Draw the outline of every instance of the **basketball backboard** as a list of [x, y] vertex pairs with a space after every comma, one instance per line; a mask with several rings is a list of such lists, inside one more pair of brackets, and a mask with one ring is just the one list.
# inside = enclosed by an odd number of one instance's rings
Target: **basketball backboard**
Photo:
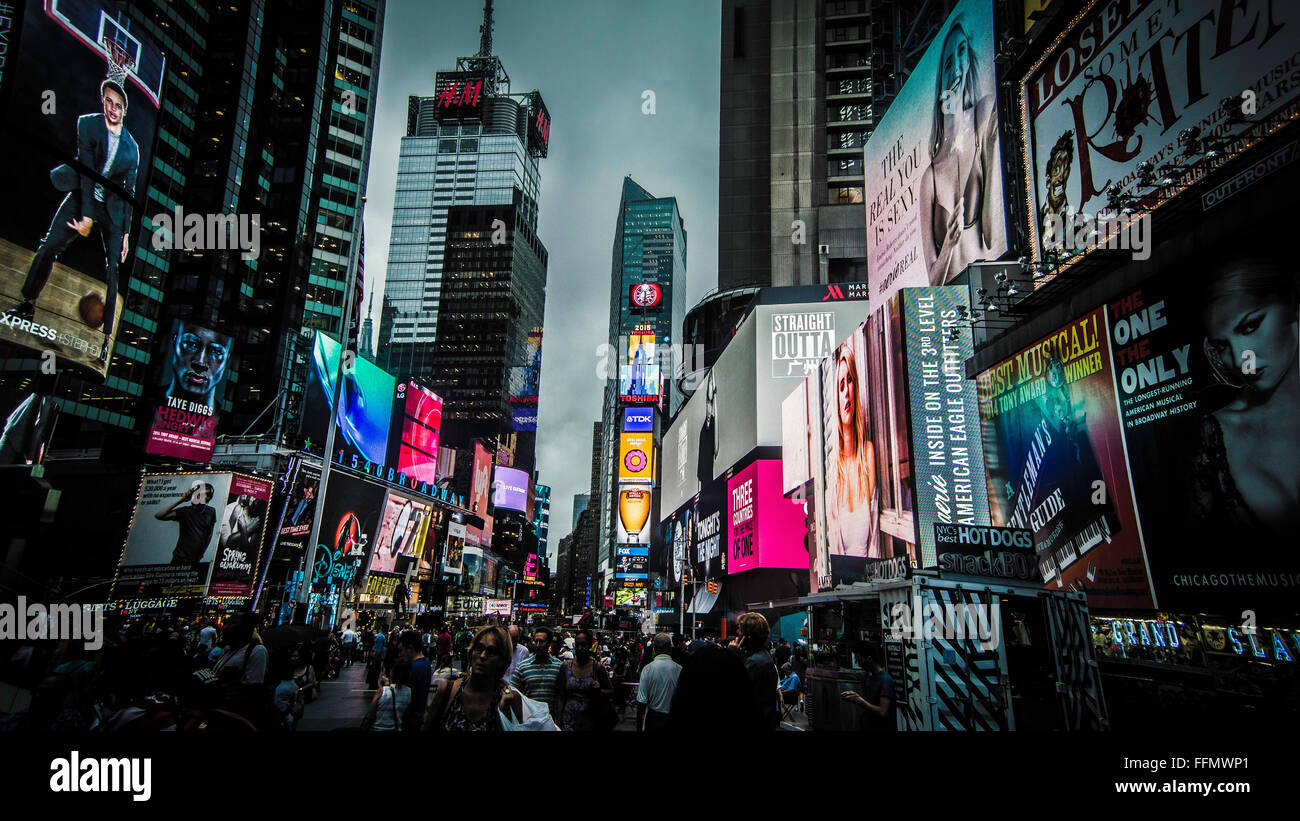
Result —
[[45, 0], [46, 13], [80, 42], [103, 57], [107, 75], [112, 52], [126, 59], [123, 68], [131, 83], [150, 98], [155, 107], [160, 103], [165, 59], [160, 53], [144, 47], [140, 39], [131, 33], [130, 28], [135, 24], [119, 11], [107, 9], [99, 0]]

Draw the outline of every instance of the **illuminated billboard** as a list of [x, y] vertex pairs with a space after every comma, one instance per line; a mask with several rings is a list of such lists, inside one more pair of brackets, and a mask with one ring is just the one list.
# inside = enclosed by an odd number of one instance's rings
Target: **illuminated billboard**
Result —
[[0, 134], [0, 150], [7, 159], [4, 186], [10, 201], [0, 222], [0, 341], [54, 356], [64, 364], [104, 377], [125, 309], [125, 293], [142, 240], [140, 206], [149, 182], [166, 60], [157, 44], [118, 4], [91, 0], [34, 1], [3, 7], [6, 51], [0, 83], [9, 102]]
[[142, 479], [131, 525], [114, 582], [113, 599], [203, 596], [249, 597], [262, 546], [272, 485], [269, 480], [226, 472], [146, 474]]
[[651, 530], [650, 517], [652, 501], [652, 492], [650, 483], [633, 483], [621, 482], [618, 486], [618, 497], [616, 521], [616, 540], [619, 544], [640, 545], [649, 545], [651, 540]]
[[[947, 284], [973, 262], [996, 259], [1008, 250], [999, 131], [992, 0], [961, 0], [942, 26], [873, 131], [865, 147], [867, 254], [871, 304], [879, 306], [900, 288]], [[1057, 106], [1068, 118], [1068, 106]]]
[[1087, 590], [1091, 608], [1151, 608], [1153, 604], [1129, 481], [1123, 424], [1119, 411], [1104, 308], [1098, 308], [978, 375], [977, 384], [983, 431], [991, 525], [1032, 529], [1039, 570], [1048, 583]]
[[382, 516], [369, 566], [371, 572], [396, 572], [398, 556], [419, 556], [422, 552], [433, 509], [427, 504], [390, 492], [385, 502]]
[[513, 468], [501, 466], [496, 466], [492, 489], [492, 499], [494, 508], [513, 510], [519, 512], [526, 512], [529, 505], [529, 486], [530, 478], [527, 472]]
[[727, 517], [728, 573], [732, 574], [759, 568], [805, 569], [809, 567], [809, 559], [804, 540], [805, 518], [802, 501], [785, 499], [781, 493], [781, 464], [779, 460], [758, 460], [735, 474], [727, 481]]
[[[1296, 28], [1300, 23], [1300, 5], [1252, 0], [1226, 4], [1217, 0], [1183, 0], [1173, 5], [1092, 0], [1024, 76], [1020, 91], [1029, 237], [1035, 258], [1042, 258], [1049, 219], [1070, 214], [1115, 214], [1109, 200], [1116, 192], [1129, 195], [1138, 216], [1165, 203], [1204, 177], [1209, 165], [1230, 160], [1298, 116], [1294, 91]], [[1235, 191], [1231, 179], [1221, 189], [1203, 192], [1201, 206], [1208, 209]], [[1106, 243], [1113, 234], [1111, 221], [1102, 220], [1096, 243]], [[1152, 165], [1152, 183], [1143, 185], [1138, 170], [1143, 163]], [[1194, 152], [1191, 139], [1205, 140]]]
[[655, 349], [655, 333], [647, 326], [637, 326], [637, 330], [628, 336], [626, 364], [620, 365], [620, 400], [625, 403], [654, 404], [660, 400], [661, 392], [659, 367]]
[[654, 477], [654, 442], [652, 433], [621, 433], [620, 438], [618, 475], [619, 481], [652, 481]]
[[[392, 410], [392, 401], [396, 388], [395, 378], [361, 356], [352, 356], [352, 368], [344, 369], [342, 389], [339, 393], [340, 405], [337, 415], [337, 436], [335, 450], [350, 457], [374, 464], [386, 463]], [[306, 396], [304, 432], [314, 441], [320, 443], [325, 441], [340, 363], [342, 348], [339, 343], [324, 333], [316, 332], [311, 361], [312, 365]]]
[[401, 412], [400, 428], [401, 436], [398, 448], [397, 469], [402, 473], [418, 481], [433, 485], [437, 479], [439, 441], [443, 407], [443, 400], [435, 393], [413, 381], [405, 381], [397, 384], [394, 405], [394, 413]]
[[629, 295], [629, 303], [632, 308], [639, 311], [657, 310], [661, 308], [663, 299], [663, 290], [661, 285], [652, 283], [640, 283], [630, 287]]
[[172, 325], [162, 379], [166, 392], [148, 433], [145, 452], [207, 463], [213, 451], [218, 405], [224, 395], [225, 378], [233, 344], [231, 337], [177, 318]]
[[529, 554], [526, 560], [523, 572], [523, 578], [525, 582], [536, 582], [539, 570], [539, 559], [537, 554]]
[[481, 547], [490, 545], [492, 534], [491, 517], [487, 514], [490, 497], [493, 463], [492, 455], [481, 442], [475, 441], [471, 493], [469, 501], [469, 511], [484, 519], [485, 524], [482, 529], [471, 525], [467, 526], [467, 544]]

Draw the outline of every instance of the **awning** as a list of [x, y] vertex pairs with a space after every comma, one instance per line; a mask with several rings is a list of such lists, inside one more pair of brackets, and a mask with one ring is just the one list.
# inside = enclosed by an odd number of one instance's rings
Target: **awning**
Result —
[[717, 583], [717, 592], [713, 593], [709, 593], [707, 585], [703, 585], [698, 588], [694, 597], [688, 608], [688, 612], [696, 615], [709, 613], [717, 602], [722, 590], [722, 583]]

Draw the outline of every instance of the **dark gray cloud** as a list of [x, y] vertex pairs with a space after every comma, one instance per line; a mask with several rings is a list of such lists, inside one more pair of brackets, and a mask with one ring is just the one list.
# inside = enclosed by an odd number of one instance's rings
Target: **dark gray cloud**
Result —
[[[688, 234], [688, 307], [716, 286], [720, 14], [717, 4], [700, 0], [544, 0], [498, 0], [495, 4], [494, 50], [510, 75], [512, 92], [540, 89], [552, 117], [550, 156], [542, 162], [539, 234], [550, 252], [539, 417], [538, 463], [541, 481], [552, 486], [550, 550], [571, 530], [573, 494], [589, 490], [591, 424], [599, 417], [603, 386], [596, 376], [596, 348], [606, 341], [613, 234], [622, 179], [627, 174], [657, 196], [677, 196]], [[478, 0], [389, 0], [384, 34], [378, 104], [367, 195], [366, 293], [381, 287], [387, 256], [400, 137], [405, 133], [407, 95], [432, 93], [434, 71], [454, 68], [456, 58], [477, 52], [482, 5]], [[643, 115], [643, 90], [655, 91], [656, 114]]]

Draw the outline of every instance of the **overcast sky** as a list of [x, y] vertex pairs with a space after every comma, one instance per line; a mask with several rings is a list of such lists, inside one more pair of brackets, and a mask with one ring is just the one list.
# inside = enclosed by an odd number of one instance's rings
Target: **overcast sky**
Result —
[[[496, 0], [493, 51], [502, 60], [514, 93], [539, 89], [552, 117], [549, 158], [541, 161], [540, 236], [549, 254], [537, 455], [540, 481], [552, 487], [550, 547], [552, 557], [560, 539], [571, 531], [573, 494], [589, 491], [592, 422], [599, 419], [603, 385], [596, 377], [596, 350], [607, 338], [611, 254], [622, 178], [627, 174], [656, 196], [676, 196], [688, 235], [687, 306], [693, 305], [717, 283], [717, 243], [720, 5], [707, 0]], [[368, 179], [366, 222], [366, 291], [381, 293], [387, 259], [400, 139], [405, 133], [407, 96], [432, 94], [434, 71], [454, 69], [456, 58], [477, 53], [482, 0], [388, 0], [383, 39], [378, 104]], [[644, 90], [655, 91], [655, 115], [642, 114]], [[378, 295], [373, 314], [378, 328]]]

